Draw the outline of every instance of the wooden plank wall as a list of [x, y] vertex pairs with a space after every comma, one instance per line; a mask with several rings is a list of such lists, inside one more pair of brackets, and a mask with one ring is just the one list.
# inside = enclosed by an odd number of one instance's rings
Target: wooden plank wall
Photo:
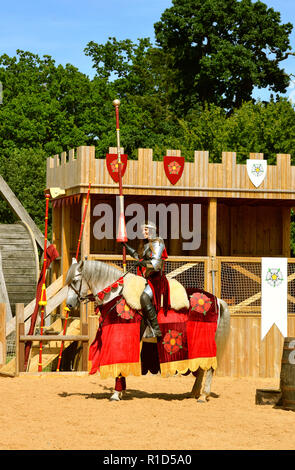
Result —
[[238, 204], [231, 204], [231, 201], [218, 204], [217, 215], [217, 255], [222, 256], [290, 256], [290, 217], [291, 207], [284, 208], [279, 205], [271, 204], [260, 201], [258, 205], [247, 205], [247, 199]]
[[[231, 315], [231, 326], [229, 339], [225, 349], [224, 355], [218, 364], [217, 376], [279, 378], [280, 374], [282, 351], [284, 339], [277, 327], [274, 325], [262, 342], [260, 337], [261, 315], [256, 315], [247, 314], [243, 315]], [[295, 337], [295, 315], [288, 315], [288, 336]]]
[[[290, 154], [277, 154], [277, 165], [268, 165], [266, 178], [259, 188], [255, 188], [249, 178], [247, 172], [246, 164], [236, 164], [236, 152], [222, 152], [222, 163], [209, 163], [209, 153], [205, 151], [194, 151], [194, 162], [186, 162], [182, 176], [176, 185], [171, 185], [165, 174], [162, 161], [153, 161], [153, 149], [138, 149], [138, 160], [128, 160], [127, 168], [123, 180], [125, 194], [166, 195], [172, 195], [202, 197], [231, 197], [266, 199], [294, 199], [295, 175], [295, 166], [291, 166]], [[47, 158], [47, 187], [60, 187], [67, 190], [68, 195], [80, 192], [87, 192], [89, 181], [92, 181], [92, 193], [101, 192], [102, 187], [105, 193], [118, 193], [118, 188], [107, 171], [105, 158], [95, 158], [95, 147], [82, 146], [76, 150], [71, 150], [68, 155], [64, 151], [61, 156], [57, 155]], [[250, 153], [248, 158], [257, 159], [263, 159], [263, 154]], [[166, 155], [180, 155], [180, 150], [167, 150]]]
[[[231, 313], [230, 334], [223, 356], [218, 365], [217, 375], [221, 376], [242, 377], [266, 377], [279, 378], [280, 374], [282, 351], [284, 338], [275, 324], [261, 342], [261, 258], [245, 257], [218, 257], [218, 268], [217, 275], [218, 279], [217, 296], [222, 297], [221, 292], [234, 292], [232, 299], [228, 299], [229, 308]], [[288, 315], [287, 336], [295, 336], [294, 291], [294, 259], [288, 259], [289, 270], [288, 279]], [[229, 277], [221, 269], [222, 264], [229, 266], [235, 266]], [[255, 268], [250, 268], [251, 264], [255, 264]]]
[[9, 298], [12, 310], [14, 314], [15, 304], [21, 302], [26, 305], [36, 296], [36, 287], [39, 275], [39, 265], [38, 254], [35, 240], [33, 236], [29, 231], [30, 229], [23, 223], [16, 224], [0, 224], [0, 248], [2, 256], [2, 264], [4, 277]]

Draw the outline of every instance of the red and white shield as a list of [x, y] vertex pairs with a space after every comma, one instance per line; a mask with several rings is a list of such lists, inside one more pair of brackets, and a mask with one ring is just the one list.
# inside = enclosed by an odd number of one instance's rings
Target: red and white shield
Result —
[[[113, 180], [114, 180], [117, 184], [119, 180], [118, 163], [118, 155], [116, 154], [106, 154], [106, 163], [108, 171]], [[121, 171], [122, 177], [123, 177], [126, 170], [128, 157], [127, 154], [121, 154], [121, 163], [122, 161]]]
[[185, 160], [183, 156], [164, 156], [163, 158], [165, 173], [171, 184], [175, 185], [182, 175], [184, 167], [184, 164]]

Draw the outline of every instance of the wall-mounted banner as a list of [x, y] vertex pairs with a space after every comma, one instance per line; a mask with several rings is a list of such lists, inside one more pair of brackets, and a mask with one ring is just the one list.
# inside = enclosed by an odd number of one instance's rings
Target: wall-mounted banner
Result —
[[261, 286], [262, 290], [261, 307], [261, 341], [263, 339], [273, 325], [276, 324], [283, 336], [287, 337], [287, 290], [288, 286], [287, 273], [287, 258], [262, 258], [262, 279]]
[[175, 185], [182, 175], [184, 167], [185, 160], [184, 157], [180, 156], [164, 156], [163, 159], [165, 173], [171, 184]]
[[247, 172], [249, 177], [251, 181], [255, 187], [259, 187], [265, 178], [266, 177], [267, 169], [267, 162], [266, 160], [254, 159], [248, 159], [247, 162]]
[[[118, 155], [116, 154], [106, 154], [106, 163], [108, 171], [113, 180], [114, 180], [117, 184], [119, 180], [118, 163]], [[121, 171], [122, 177], [123, 177], [126, 170], [128, 156], [125, 154], [120, 154], [121, 158], [122, 166]]]

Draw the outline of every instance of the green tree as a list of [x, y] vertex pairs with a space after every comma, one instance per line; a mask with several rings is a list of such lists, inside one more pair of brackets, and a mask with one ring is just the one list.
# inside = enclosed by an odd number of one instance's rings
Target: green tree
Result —
[[3, 86], [3, 103], [0, 108], [0, 147], [5, 148], [9, 147], [36, 148], [43, 148], [49, 155], [60, 152], [74, 146], [85, 144], [87, 140], [87, 131], [84, 127], [83, 114], [89, 103], [90, 79], [69, 64], [64, 67], [60, 65], [56, 66], [54, 60], [49, 56], [45, 56], [42, 60], [38, 55], [18, 50], [17, 57], [10, 57], [5, 54], [0, 57], [0, 80]]
[[[42, 231], [44, 231], [45, 203], [44, 192], [46, 185], [46, 153], [43, 149], [11, 148], [1, 151], [0, 166], [0, 173], [32, 218]], [[6, 202], [0, 199], [0, 223], [10, 223], [15, 222], [16, 218]]]
[[154, 26], [157, 43], [170, 58], [172, 71], [178, 87], [172, 98], [178, 113], [185, 112], [198, 103], [213, 103], [226, 109], [230, 110], [241, 106], [243, 101], [249, 101], [254, 87], [268, 88], [274, 92], [285, 92], [290, 79], [279, 65], [291, 52], [289, 36], [292, 30], [292, 23], [282, 24], [280, 14], [260, 1], [242, 0], [173, 0], [173, 6], [165, 10], [160, 19]]

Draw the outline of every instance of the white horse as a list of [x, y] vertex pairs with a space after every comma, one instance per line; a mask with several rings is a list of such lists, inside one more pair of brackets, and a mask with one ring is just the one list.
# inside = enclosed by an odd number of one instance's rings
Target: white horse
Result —
[[[68, 292], [66, 302], [67, 307], [71, 309], [75, 308], [79, 302], [87, 300], [94, 300], [99, 305], [105, 304], [121, 294], [123, 287], [119, 282], [116, 287], [116, 281], [122, 277], [122, 271], [109, 264], [99, 261], [94, 261], [90, 260], [77, 262], [75, 258], [73, 258], [72, 264], [67, 273], [66, 282], [68, 286]], [[226, 342], [229, 335], [230, 323], [230, 313], [227, 304], [222, 299], [217, 299], [219, 307], [219, 314], [215, 339], [217, 351], [217, 361], [219, 361], [223, 353]], [[211, 368], [206, 371], [206, 377], [204, 386], [201, 392], [204, 370], [199, 368], [196, 374], [194, 374], [196, 378], [191, 393], [193, 397], [197, 398], [199, 402], [205, 402], [209, 400], [214, 369]], [[123, 393], [116, 390], [109, 400], [119, 401], [122, 397]], [[100, 299], [96, 294], [103, 291], [107, 287], [115, 283], [115, 286]]]

